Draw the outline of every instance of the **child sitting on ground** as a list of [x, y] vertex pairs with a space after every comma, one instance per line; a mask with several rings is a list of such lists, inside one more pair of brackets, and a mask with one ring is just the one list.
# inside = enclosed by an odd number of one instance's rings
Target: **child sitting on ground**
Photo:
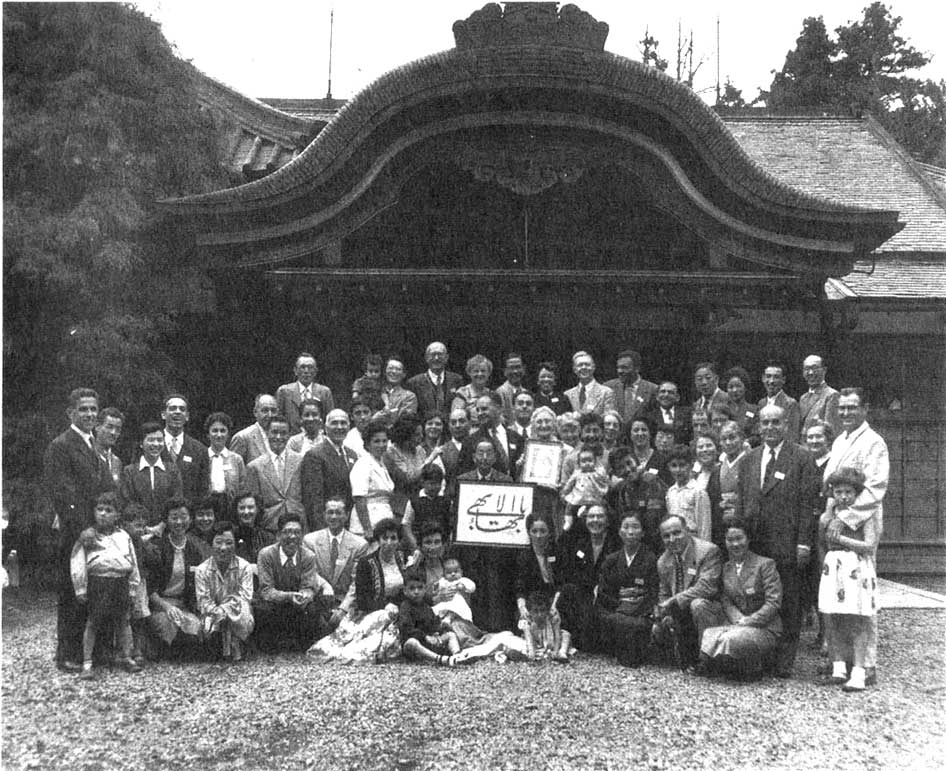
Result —
[[438, 618], [434, 612], [426, 597], [426, 574], [412, 566], [405, 571], [403, 593], [405, 598], [399, 606], [398, 621], [400, 629], [403, 654], [408, 657], [434, 662], [440, 665], [455, 666], [460, 648], [456, 634], [448, 629], [447, 622]]
[[528, 659], [539, 660], [551, 658], [556, 661], [567, 662], [571, 645], [570, 633], [561, 629], [561, 619], [556, 607], [560, 594], [556, 593], [551, 597], [545, 592], [533, 591], [525, 599], [527, 615], [518, 622], [525, 641], [525, 654]]
[[[826, 547], [818, 598], [819, 610], [823, 613], [828, 651], [833, 669], [830, 681], [842, 684], [845, 691], [863, 691], [866, 687], [866, 660], [871, 619], [876, 613], [876, 570], [874, 560], [879, 537], [878, 526], [879, 502], [874, 508], [874, 513], [865, 518], [863, 512], [853, 512], [850, 508], [864, 487], [865, 475], [853, 467], [840, 467], [826, 479], [831, 492], [828, 506], [819, 523]], [[849, 678], [847, 670], [847, 661], [853, 662]]]
[[688, 531], [693, 535], [707, 542], [711, 537], [711, 511], [710, 502], [707, 492], [700, 488], [692, 476], [692, 469], [694, 461], [694, 454], [688, 445], [676, 445], [668, 455], [667, 466], [675, 482], [666, 492], [666, 516], [679, 516], [685, 521]]
[[[446, 618], [448, 613], [452, 613], [465, 620], [472, 622], [472, 614], [469, 604], [469, 599], [476, 588], [475, 583], [470, 579], [463, 576], [462, 569], [459, 559], [452, 555], [448, 555], [442, 559], [443, 575], [435, 584], [433, 612], [441, 618]], [[436, 601], [442, 597], [446, 598], [441, 601]]]
[[79, 537], [72, 551], [70, 569], [77, 601], [87, 605], [87, 620], [83, 637], [83, 663], [79, 678], [85, 680], [94, 679], [92, 657], [97, 634], [117, 631], [122, 658], [119, 663], [129, 672], [139, 672], [142, 668], [132, 657], [132, 637], [130, 623], [130, 610], [140, 578], [137, 560], [131, 539], [125, 531], [117, 527], [118, 519], [117, 494], [109, 492], [97, 496], [94, 512], [94, 537]]
[[578, 467], [562, 487], [561, 496], [566, 504], [563, 526], [563, 531], [570, 531], [579, 507], [602, 503], [609, 488], [608, 474], [599, 467], [599, 461], [603, 454], [602, 445], [589, 445], [580, 449], [577, 457]]

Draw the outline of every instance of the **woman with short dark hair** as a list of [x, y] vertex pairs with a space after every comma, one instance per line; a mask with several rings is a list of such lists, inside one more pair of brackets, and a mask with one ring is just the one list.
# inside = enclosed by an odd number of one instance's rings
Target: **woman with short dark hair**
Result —
[[644, 662], [652, 628], [652, 612], [658, 598], [659, 582], [655, 556], [643, 542], [644, 532], [640, 518], [636, 513], [625, 513], [622, 518], [618, 532], [623, 548], [607, 556], [600, 570], [595, 610], [598, 642], [601, 651], [614, 655], [621, 665], [636, 668]]
[[703, 611], [706, 615], [703, 622], [705, 626], [700, 645], [700, 661], [696, 672], [706, 674], [714, 671], [742, 678], [757, 678], [774, 660], [782, 627], [779, 611], [782, 600], [782, 586], [774, 561], [756, 554], [749, 549], [749, 530], [746, 521], [735, 519], [728, 524], [725, 536], [728, 560], [723, 566], [720, 603], [705, 603]]

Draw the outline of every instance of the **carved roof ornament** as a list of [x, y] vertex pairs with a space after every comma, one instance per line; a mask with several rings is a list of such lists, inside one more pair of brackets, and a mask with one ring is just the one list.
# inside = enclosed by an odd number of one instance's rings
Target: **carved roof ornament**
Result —
[[607, 24], [599, 21], [573, 4], [565, 4], [559, 10], [557, 2], [507, 2], [502, 6], [497, 3], [489, 3], [466, 19], [455, 22], [453, 28], [457, 49], [468, 49], [507, 46], [538, 45], [549, 45], [603, 51], [609, 28]]
[[478, 181], [495, 183], [519, 195], [528, 196], [540, 193], [559, 183], [572, 184], [584, 174], [585, 168], [579, 153], [564, 145], [541, 147], [505, 147], [490, 145], [480, 149], [468, 148], [458, 159], [460, 167], [471, 173]]

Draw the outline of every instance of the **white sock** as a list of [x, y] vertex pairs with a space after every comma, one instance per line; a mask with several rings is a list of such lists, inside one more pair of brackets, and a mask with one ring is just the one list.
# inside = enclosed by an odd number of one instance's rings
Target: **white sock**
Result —
[[851, 675], [848, 684], [852, 686], [861, 688], [865, 687], [865, 679], [866, 673], [863, 667], [852, 666]]
[[843, 661], [835, 661], [833, 664], [833, 677], [840, 678], [847, 678], [847, 672], [846, 663]]

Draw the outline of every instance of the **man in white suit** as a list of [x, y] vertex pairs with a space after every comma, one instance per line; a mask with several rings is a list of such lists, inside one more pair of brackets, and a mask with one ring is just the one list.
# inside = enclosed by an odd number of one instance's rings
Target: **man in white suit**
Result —
[[330, 617], [330, 627], [335, 628], [345, 616], [349, 614], [355, 599], [354, 575], [358, 561], [368, 549], [368, 541], [344, 528], [349, 520], [349, 513], [346, 509], [346, 501], [340, 497], [332, 497], [325, 502], [324, 515], [327, 526], [306, 535], [303, 540], [303, 545], [315, 554], [318, 574], [333, 587], [335, 606]]
[[270, 420], [267, 435], [269, 452], [260, 456], [247, 465], [247, 489], [263, 502], [263, 510], [260, 522], [262, 528], [274, 534], [278, 531], [278, 521], [281, 514], [287, 512], [299, 515], [305, 522], [305, 512], [302, 502], [300, 474], [302, 455], [286, 448], [289, 437], [289, 423], [284, 416], [277, 415]]
[[258, 457], [268, 454], [270, 450], [267, 438], [267, 433], [271, 420], [278, 412], [276, 399], [272, 395], [266, 394], [258, 394], [254, 404], [254, 414], [256, 422], [233, 435], [229, 444], [229, 449], [241, 456], [247, 466]]
[[[842, 431], [834, 441], [829, 458], [824, 468], [824, 480], [841, 467], [852, 467], [861, 471], [866, 476], [864, 487], [850, 507], [853, 512], [861, 513], [862, 521], [878, 511], [878, 538], [882, 531], [882, 502], [887, 490], [889, 475], [889, 458], [887, 444], [866, 422], [868, 406], [861, 388], [844, 388], [839, 391], [838, 410]], [[877, 615], [869, 617], [871, 621], [865, 663], [868, 685], [876, 684], [877, 628]]]
[[602, 416], [607, 411], [615, 408], [614, 392], [609, 388], [600, 384], [594, 379], [595, 365], [593, 357], [587, 351], [578, 351], [572, 356], [573, 370], [580, 384], [565, 392], [573, 411], [581, 413], [593, 412]]

